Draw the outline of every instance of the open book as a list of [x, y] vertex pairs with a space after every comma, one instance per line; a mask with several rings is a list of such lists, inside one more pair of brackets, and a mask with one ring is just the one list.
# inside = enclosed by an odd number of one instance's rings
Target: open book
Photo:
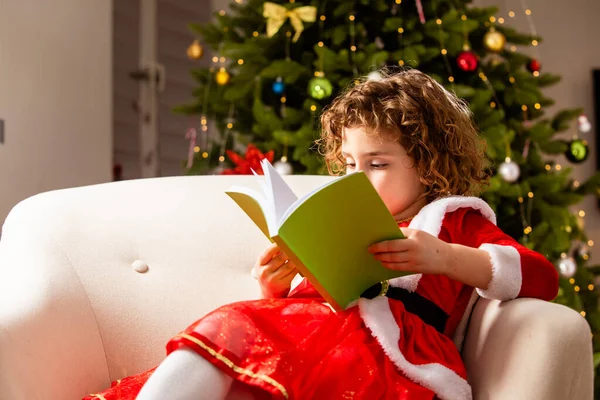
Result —
[[343, 310], [360, 297], [365, 290], [378, 283], [408, 273], [387, 269], [367, 251], [369, 245], [380, 241], [404, 237], [395, 220], [364, 173], [358, 172], [338, 178], [319, 187], [299, 199], [268, 161], [264, 159], [261, 163], [265, 176], [260, 178], [261, 191], [239, 186], [232, 186], [226, 192], [246, 213], [269, 239], [275, 242], [334, 309]]

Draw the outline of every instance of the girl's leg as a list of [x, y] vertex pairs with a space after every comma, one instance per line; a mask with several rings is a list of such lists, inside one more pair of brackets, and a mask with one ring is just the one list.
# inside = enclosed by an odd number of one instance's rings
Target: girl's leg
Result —
[[136, 400], [162, 400], [166, 399], [175, 400], [212, 400], [225, 399], [231, 386], [233, 379], [218, 369], [205, 359], [193, 351], [185, 348], [172, 352], [158, 367], [142, 388]]

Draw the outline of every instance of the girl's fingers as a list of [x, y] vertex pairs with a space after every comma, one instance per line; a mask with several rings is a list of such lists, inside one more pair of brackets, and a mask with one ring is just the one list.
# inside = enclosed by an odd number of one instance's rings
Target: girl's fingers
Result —
[[259, 267], [259, 274], [262, 279], [272, 279], [268, 276], [273, 275], [281, 276], [282, 270], [287, 272], [289, 269], [286, 264], [287, 256], [283, 253], [279, 253], [274, 257], [265, 265]]
[[281, 281], [291, 281], [298, 271], [296, 269], [291, 263], [287, 263], [286, 265], [281, 268], [277, 270], [277, 271], [273, 276], [273, 278], [278, 280]]
[[409, 252], [406, 251], [404, 252], [378, 253], [374, 254], [374, 258], [382, 262], [389, 262], [400, 263], [409, 261], [410, 257]]
[[276, 254], [280, 252], [280, 250], [276, 243], [271, 243], [261, 254], [258, 259], [258, 264], [261, 265], [266, 265]]
[[410, 244], [408, 239], [398, 239], [394, 240], [383, 241], [373, 244], [368, 247], [368, 251], [373, 254], [380, 253], [400, 252], [405, 251], [409, 249]]

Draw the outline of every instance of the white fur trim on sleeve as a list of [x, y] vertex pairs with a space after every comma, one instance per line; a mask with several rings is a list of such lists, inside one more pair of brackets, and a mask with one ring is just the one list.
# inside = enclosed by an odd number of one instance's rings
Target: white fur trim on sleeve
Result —
[[438, 199], [424, 206], [410, 223], [409, 228], [422, 230], [434, 236], [438, 237], [442, 226], [443, 220], [446, 214], [457, 210], [461, 208], [472, 208], [479, 211], [483, 217], [487, 219], [494, 224], [496, 224], [496, 218], [495, 214], [489, 205], [483, 200], [477, 197], [459, 196], [450, 196]]
[[490, 255], [492, 267], [492, 277], [489, 285], [486, 290], [480, 289], [476, 289], [480, 296], [490, 299], [509, 300], [516, 298], [520, 292], [522, 283], [521, 264], [520, 254], [514, 247], [491, 244], [484, 243], [478, 248], [485, 251]]
[[364, 322], [378, 342], [387, 356], [401, 372], [414, 382], [433, 391], [441, 400], [472, 400], [472, 393], [470, 385], [452, 369], [438, 363], [418, 364], [413, 364], [406, 359], [399, 348], [398, 344], [401, 332], [399, 327], [391, 311], [387, 297], [381, 296], [370, 300], [363, 298], [359, 299], [359, 312]]

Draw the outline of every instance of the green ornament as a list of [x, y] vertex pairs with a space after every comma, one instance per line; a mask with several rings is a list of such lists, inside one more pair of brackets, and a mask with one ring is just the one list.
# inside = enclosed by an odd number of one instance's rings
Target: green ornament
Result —
[[313, 98], [319, 100], [331, 96], [333, 90], [333, 86], [329, 80], [323, 77], [315, 77], [309, 81], [308, 86], [308, 94]]
[[566, 158], [573, 163], [580, 163], [586, 160], [589, 154], [589, 149], [587, 141], [579, 139], [575, 139], [569, 142], [567, 151], [565, 153]]

